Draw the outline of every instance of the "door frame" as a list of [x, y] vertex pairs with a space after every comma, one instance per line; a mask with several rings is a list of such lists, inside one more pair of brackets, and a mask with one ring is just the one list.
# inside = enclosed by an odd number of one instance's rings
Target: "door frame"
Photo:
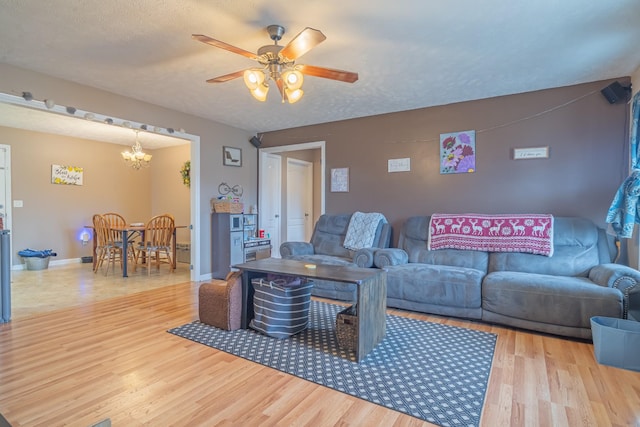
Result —
[[10, 230], [9, 236], [10, 242], [10, 248], [13, 248], [12, 220], [13, 212], [13, 205], [11, 192], [12, 184], [11, 179], [12, 175], [11, 168], [11, 145], [0, 144], [0, 148], [5, 150], [6, 154], [5, 159], [5, 164], [1, 171], [4, 175], [5, 189], [5, 201], [0, 200], [0, 203], [5, 203], [5, 215], [3, 219], [3, 228], [6, 230]]
[[[264, 148], [259, 148], [259, 153], [271, 153], [275, 154], [292, 151], [315, 149], [320, 149], [321, 158], [320, 177], [320, 211], [317, 216], [325, 214], [325, 201], [326, 161], [326, 141], [317, 141], [315, 142], [311, 142]], [[260, 157], [258, 178], [259, 183], [263, 181], [262, 174], [264, 170], [263, 159], [261, 155]], [[259, 202], [263, 196], [259, 190], [258, 198]]]

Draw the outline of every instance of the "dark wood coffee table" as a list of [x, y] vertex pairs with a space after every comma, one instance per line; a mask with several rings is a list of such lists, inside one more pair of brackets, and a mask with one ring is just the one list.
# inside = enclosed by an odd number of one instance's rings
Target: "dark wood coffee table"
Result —
[[307, 279], [327, 280], [353, 284], [357, 286], [357, 308], [358, 322], [356, 360], [360, 363], [384, 337], [386, 329], [386, 272], [380, 269], [351, 267], [347, 266], [317, 265], [315, 269], [304, 267], [310, 263], [301, 261], [272, 258], [268, 258], [232, 266], [243, 271], [242, 292], [242, 310], [241, 327], [246, 329], [254, 315], [253, 306], [253, 288], [251, 284], [251, 279], [263, 276], [268, 273], [308, 278]]

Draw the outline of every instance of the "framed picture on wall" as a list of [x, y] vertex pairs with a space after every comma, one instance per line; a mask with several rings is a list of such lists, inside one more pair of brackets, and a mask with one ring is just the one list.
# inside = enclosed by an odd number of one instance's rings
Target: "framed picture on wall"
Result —
[[239, 167], [242, 166], [242, 150], [239, 148], [224, 146], [223, 149], [223, 165], [228, 166], [235, 166]]
[[349, 168], [332, 168], [331, 171], [331, 192], [349, 192]]

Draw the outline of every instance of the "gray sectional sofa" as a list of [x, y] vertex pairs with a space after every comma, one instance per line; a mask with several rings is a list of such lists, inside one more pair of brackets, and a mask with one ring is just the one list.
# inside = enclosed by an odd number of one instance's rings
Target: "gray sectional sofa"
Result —
[[[376, 230], [372, 248], [367, 248], [354, 251], [344, 248], [344, 241], [352, 214], [322, 214], [316, 223], [310, 242], [286, 242], [280, 245], [280, 253], [282, 258], [300, 260], [316, 264], [343, 265], [351, 265], [368, 268], [373, 267], [375, 250], [379, 248], [388, 248], [391, 240], [391, 226], [385, 222], [380, 222]], [[336, 282], [315, 280], [312, 292], [314, 296], [350, 301], [356, 301], [355, 286]]]
[[450, 249], [428, 250], [429, 216], [409, 217], [400, 231], [398, 247], [375, 250], [373, 266], [387, 270], [387, 306], [427, 313], [473, 319], [548, 333], [585, 339], [591, 339], [590, 320], [591, 316], [626, 317], [630, 292], [640, 292], [640, 272], [628, 267], [612, 263], [618, 253], [613, 239], [589, 220], [580, 218], [558, 217], [554, 219], [554, 252], [552, 257], [512, 252], [485, 252]]

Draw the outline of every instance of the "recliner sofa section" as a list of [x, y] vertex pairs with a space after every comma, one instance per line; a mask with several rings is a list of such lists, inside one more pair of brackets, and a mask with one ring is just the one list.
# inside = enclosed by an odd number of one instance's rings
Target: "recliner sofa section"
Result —
[[[377, 227], [372, 247], [354, 251], [344, 248], [344, 242], [352, 214], [322, 214], [316, 223], [310, 242], [285, 242], [280, 245], [280, 253], [282, 258], [299, 260], [315, 264], [340, 265], [348, 265], [366, 268], [374, 266], [374, 252], [380, 248], [388, 248], [391, 240], [391, 226], [385, 222], [380, 222]], [[356, 286], [337, 282], [316, 280], [311, 295], [339, 300], [350, 301], [356, 301]]]
[[554, 222], [554, 252], [552, 257], [514, 252], [490, 252], [450, 249], [428, 250], [430, 216], [418, 216], [407, 219], [400, 232], [398, 248], [378, 249], [374, 255], [374, 266], [387, 270], [387, 306], [432, 314], [474, 319], [547, 333], [585, 339], [591, 339], [590, 317], [595, 316], [626, 318], [630, 292], [640, 292], [640, 271], [613, 263], [617, 253], [614, 239], [588, 219], [573, 217], [555, 217]]

